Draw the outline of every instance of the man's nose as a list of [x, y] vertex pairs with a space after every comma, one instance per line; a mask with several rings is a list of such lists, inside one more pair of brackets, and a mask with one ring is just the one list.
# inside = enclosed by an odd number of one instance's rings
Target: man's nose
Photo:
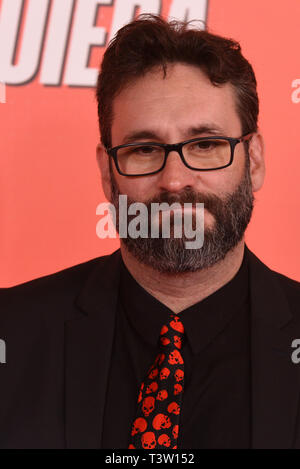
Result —
[[171, 151], [167, 158], [166, 164], [163, 170], [159, 173], [159, 185], [161, 190], [165, 190], [169, 192], [179, 192], [188, 186], [193, 187], [195, 183], [196, 177], [196, 171], [188, 168], [183, 162], [178, 152], [176, 151]]

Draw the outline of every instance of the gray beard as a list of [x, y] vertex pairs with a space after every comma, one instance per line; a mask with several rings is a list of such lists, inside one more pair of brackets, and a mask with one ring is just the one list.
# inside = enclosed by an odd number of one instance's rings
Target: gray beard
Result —
[[[213, 215], [215, 220], [213, 228], [206, 228], [204, 232], [204, 239], [203, 246], [198, 249], [186, 249], [185, 242], [189, 240], [183, 234], [181, 238], [172, 237], [168, 238], [161, 237], [157, 238], [122, 238], [121, 242], [126, 248], [140, 263], [150, 266], [157, 271], [164, 273], [175, 274], [199, 271], [212, 266], [225, 258], [226, 254], [238, 245], [243, 237], [252, 215], [254, 199], [250, 174], [250, 166], [249, 157], [247, 156], [243, 177], [236, 189], [231, 193], [226, 195], [224, 199], [212, 194], [205, 194], [197, 193], [192, 190], [184, 190], [177, 194], [163, 192], [156, 198], [144, 202], [150, 214], [151, 203], [155, 202], [159, 203], [166, 202], [170, 204], [177, 202], [183, 204], [189, 202], [193, 204], [203, 202], [206, 209]], [[119, 197], [120, 193], [111, 168], [111, 201], [116, 210], [116, 230], [119, 231], [118, 223], [119, 217]], [[127, 197], [128, 205], [137, 201]]]

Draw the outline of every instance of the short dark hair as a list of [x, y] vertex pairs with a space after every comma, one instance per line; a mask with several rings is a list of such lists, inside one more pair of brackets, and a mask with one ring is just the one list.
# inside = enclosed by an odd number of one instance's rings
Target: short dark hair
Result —
[[153, 68], [162, 67], [165, 77], [168, 64], [178, 62], [198, 66], [208, 77], [213, 85], [217, 86], [221, 84], [231, 83], [235, 90], [237, 110], [241, 123], [243, 134], [257, 131], [257, 123], [259, 107], [256, 78], [252, 67], [242, 54], [240, 44], [234, 40], [210, 33], [206, 30], [192, 29], [190, 22], [173, 21], [168, 22], [159, 16], [147, 14], [140, 16], [135, 20], [121, 28], [108, 46], [104, 55], [97, 83], [96, 94], [98, 105], [99, 128], [102, 142], [105, 147], [111, 147], [111, 129], [113, 118], [113, 99], [129, 81], [142, 76]]

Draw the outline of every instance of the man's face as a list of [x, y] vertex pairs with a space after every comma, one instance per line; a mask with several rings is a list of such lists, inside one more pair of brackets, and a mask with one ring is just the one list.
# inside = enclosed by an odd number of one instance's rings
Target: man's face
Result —
[[[198, 270], [213, 264], [225, 256], [229, 249], [240, 240], [251, 216], [253, 198], [249, 168], [246, 164], [246, 156], [243, 144], [238, 144], [235, 149], [234, 161], [229, 167], [213, 171], [194, 171], [185, 166], [176, 152], [170, 152], [164, 170], [156, 174], [139, 177], [128, 177], [120, 175], [113, 164], [110, 184], [108, 188], [108, 158], [102, 158], [101, 169], [106, 196], [115, 203], [117, 194], [126, 194], [129, 201], [150, 203], [151, 201], [188, 202], [190, 193], [192, 201], [203, 202], [205, 207], [204, 222], [205, 229], [204, 244], [200, 252], [178, 253], [184, 247], [179, 240], [162, 240], [152, 240], [152, 245], [148, 240], [121, 240], [140, 261], [167, 272]], [[240, 137], [242, 133], [241, 123], [236, 110], [234, 91], [231, 85], [227, 84], [217, 87], [213, 85], [202, 71], [196, 67], [179, 63], [168, 66], [167, 75], [164, 79], [162, 70], [152, 71], [130, 84], [115, 98], [113, 103], [112, 146], [135, 142], [154, 141], [160, 143], [175, 143], [192, 138], [208, 136], [217, 136]], [[162, 268], [162, 258], [176, 256], [177, 252], [181, 260], [172, 259], [166, 260], [166, 265]], [[157, 263], [153, 257], [153, 250], [158, 251]], [[233, 236], [231, 232], [238, 225], [238, 232]], [[242, 211], [234, 221], [236, 209]], [[183, 258], [186, 258], [186, 267], [182, 266]], [[233, 239], [230, 244], [224, 237]], [[170, 247], [173, 241], [173, 249], [170, 255]], [[222, 239], [215, 242], [218, 237]]]

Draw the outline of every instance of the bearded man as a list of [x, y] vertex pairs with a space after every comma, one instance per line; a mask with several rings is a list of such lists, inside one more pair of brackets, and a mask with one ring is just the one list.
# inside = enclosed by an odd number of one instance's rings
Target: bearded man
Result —
[[97, 93], [101, 142], [96, 146], [104, 193], [119, 215], [119, 196], [126, 194], [129, 206], [141, 202], [149, 211], [154, 204], [179, 204], [184, 217], [185, 204], [189, 204], [190, 225], [197, 226], [197, 204], [203, 204], [203, 244], [198, 249], [186, 248], [187, 235], [175, 236], [175, 210], [169, 209], [171, 227], [169, 237], [162, 236], [163, 218], [161, 214], [155, 219], [149, 215], [148, 223], [159, 227], [159, 235], [120, 237], [120, 249], [113, 253], [1, 292], [1, 333], [7, 344], [7, 363], [3, 366], [0, 392], [1, 448], [141, 448], [145, 449], [252, 448], [300, 448], [299, 399], [300, 395], [299, 368], [292, 358], [295, 340], [300, 337], [300, 284], [268, 268], [245, 245], [245, 231], [251, 218], [255, 192], [262, 188], [265, 172], [263, 138], [257, 126], [259, 106], [254, 72], [237, 42], [175, 21], [170, 23], [157, 16], [145, 15], [121, 28], [106, 50], [97, 82]]

